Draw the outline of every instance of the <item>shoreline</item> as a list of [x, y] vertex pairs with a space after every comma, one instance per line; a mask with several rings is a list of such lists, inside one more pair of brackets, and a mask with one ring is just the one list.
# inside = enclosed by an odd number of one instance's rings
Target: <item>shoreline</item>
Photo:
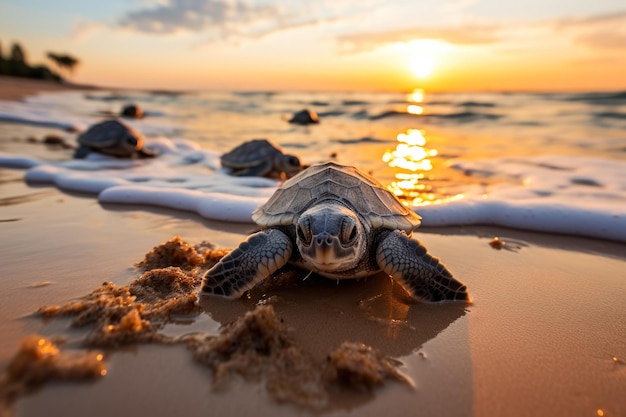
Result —
[[83, 85], [64, 82], [59, 82], [8, 76], [0, 76], [0, 100], [15, 101], [19, 101], [27, 96], [34, 95], [44, 92], [54, 92], [78, 90], [97, 90], [101, 88], [88, 85]]
[[[266, 295], [294, 338], [319, 358], [342, 339], [372, 344], [400, 363], [400, 371], [414, 381], [414, 387], [391, 383], [367, 392], [353, 392], [322, 415], [408, 416], [418, 409], [425, 415], [468, 416], [510, 415], [514, 417], [568, 415], [626, 415], [623, 389], [626, 384], [626, 315], [625, 244], [563, 235], [535, 233], [491, 226], [420, 228], [415, 235], [469, 288], [474, 303], [467, 306], [406, 303], [394, 283], [379, 276], [355, 282], [322, 281], [318, 284], [271, 291]], [[0, 285], [0, 370], [4, 370], [22, 339], [33, 332], [47, 337], [66, 336], [68, 349], [77, 349], [86, 330], [71, 327], [68, 319], [42, 320], [32, 314], [42, 305], [64, 304], [84, 296], [106, 281], [125, 286], [138, 277], [139, 271], [133, 267], [150, 249], [177, 235], [193, 245], [208, 239], [219, 248], [232, 248], [254, 229], [254, 225], [209, 221], [191, 213], [142, 206], [101, 204], [92, 196], [61, 191], [54, 187], [28, 184], [23, 179], [23, 170], [0, 168], [0, 231], [4, 241], [0, 255], [3, 271]], [[211, 372], [194, 362], [187, 350], [176, 346], [139, 344], [106, 351], [107, 376], [92, 383], [52, 382], [18, 400], [14, 408], [15, 416], [57, 415], [92, 416], [141, 414], [203, 416], [209, 409], [224, 415], [255, 414], [285, 416], [311, 413], [289, 404], [280, 404], [269, 399], [259, 383], [236, 379], [219, 391], [211, 390]], [[169, 334], [217, 333], [219, 328], [252, 307], [246, 300], [215, 302], [204, 299], [200, 316], [169, 325]], [[37, 83], [14, 84], [17, 97], [37, 93]], [[497, 249], [488, 243], [497, 235], [510, 245]], [[15, 131], [9, 125], [5, 136], [12, 137]], [[12, 147], [33, 150], [18, 143]], [[23, 132], [36, 128], [23, 126]]]
[[[156, 92], [166, 94], [189, 94], [207, 92], [212, 92], [242, 94], [250, 93], [254, 94], [305, 93], [315, 93], [328, 94], [339, 93], [350, 94], [354, 93], [361, 94], [411, 94], [412, 90], [374, 91], [328, 91], [324, 90], [316, 91], [301, 90], [303, 91], [286, 90], [266, 91], [261, 89], [256, 90], [187, 89], [138, 88], [83, 84], [76, 84], [68, 81], [64, 82], [56, 82], [23, 77], [0, 75], [0, 100], [19, 100], [25, 96], [45, 92], [80, 90], [137, 91]], [[622, 93], [626, 92], [626, 86], [622, 88], [607, 89], [578, 89], [544, 90], [527, 89], [515, 90], [488, 90], [451, 91], [445, 90], [427, 90], [431, 94], [553, 94]]]

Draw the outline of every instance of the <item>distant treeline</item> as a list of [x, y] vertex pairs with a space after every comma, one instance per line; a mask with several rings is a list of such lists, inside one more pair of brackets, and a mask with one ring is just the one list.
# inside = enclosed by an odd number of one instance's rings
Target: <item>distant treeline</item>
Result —
[[[38, 65], [28, 65], [26, 55], [23, 48], [18, 43], [14, 43], [11, 48], [9, 55], [5, 57], [2, 48], [2, 44], [0, 44], [0, 75], [6, 75], [56, 81], [59, 82], [65, 80], [62, 76], [48, 68], [48, 66], [42, 64]], [[75, 67], [80, 62], [75, 58], [65, 54], [59, 54], [48, 52], [47, 57], [54, 62], [59, 69], [64, 69], [71, 73]]]

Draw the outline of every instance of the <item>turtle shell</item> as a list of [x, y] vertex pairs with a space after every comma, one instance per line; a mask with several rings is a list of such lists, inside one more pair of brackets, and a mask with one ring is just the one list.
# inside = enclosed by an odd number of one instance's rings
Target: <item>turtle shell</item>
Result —
[[97, 149], [108, 148], [118, 145], [120, 141], [130, 137], [136, 138], [137, 142], [136, 149], [141, 149], [143, 145], [143, 139], [141, 134], [126, 124], [118, 120], [113, 119], [101, 122], [93, 125], [85, 132], [78, 137], [78, 144]]
[[324, 204], [331, 202], [338, 202], [352, 209], [374, 228], [380, 228], [404, 230], [409, 234], [420, 225], [422, 218], [401, 203], [396, 197], [374, 178], [354, 167], [341, 165], [333, 162], [329, 162], [324, 164], [314, 165], [285, 182], [272, 196], [266, 203], [255, 210], [252, 215], [252, 219], [261, 227], [285, 226], [294, 225], [301, 214], [313, 205]]
[[264, 162], [273, 160], [276, 154], [282, 154], [283, 152], [281, 148], [266, 139], [255, 139], [243, 143], [221, 157], [222, 166], [235, 169], [241, 169], [254, 167]]

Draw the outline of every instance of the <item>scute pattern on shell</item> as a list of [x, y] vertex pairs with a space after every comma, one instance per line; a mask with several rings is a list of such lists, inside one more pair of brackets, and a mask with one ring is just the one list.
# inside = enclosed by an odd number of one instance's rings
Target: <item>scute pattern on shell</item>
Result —
[[281, 149], [267, 140], [263, 139], [256, 139], [244, 143], [235, 148], [221, 157], [221, 161], [224, 166], [237, 169], [251, 168], [273, 158], [276, 154], [283, 153]]
[[253, 220], [262, 227], [284, 226], [293, 225], [299, 216], [311, 206], [325, 201], [337, 201], [352, 209], [370, 223], [373, 228], [382, 228], [403, 230], [410, 233], [421, 224], [420, 217], [404, 205], [375, 179], [367, 174], [353, 167], [340, 165], [332, 162], [312, 166], [284, 183], [266, 203], [255, 210], [252, 216]]
[[106, 121], [93, 125], [85, 132], [78, 137], [78, 142], [79, 144], [95, 148], [101, 148], [110, 147], [116, 145], [118, 141], [130, 134], [138, 139], [138, 149], [142, 143], [142, 138], [140, 134], [131, 127], [117, 120], [106, 120]]

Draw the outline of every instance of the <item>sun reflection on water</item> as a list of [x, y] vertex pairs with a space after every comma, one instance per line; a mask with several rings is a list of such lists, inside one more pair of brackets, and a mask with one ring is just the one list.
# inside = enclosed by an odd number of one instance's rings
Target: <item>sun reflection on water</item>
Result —
[[423, 114], [423, 107], [418, 105], [413, 105], [408, 105], [407, 107], [407, 111], [409, 114], [418, 115]]
[[462, 195], [450, 196], [443, 196], [432, 187], [433, 178], [430, 174], [433, 168], [432, 158], [438, 155], [438, 150], [426, 147], [427, 140], [424, 130], [416, 129], [409, 129], [397, 135], [397, 143], [395, 149], [385, 151], [382, 158], [395, 172], [395, 179], [388, 187], [406, 206], [415, 206], [436, 203], [446, 200], [462, 198]]
[[425, 93], [423, 89], [419, 88], [412, 90], [412, 93], [408, 94], [407, 95], [407, 101], [413, 102], [416, 103], [421, 103], [424, 101]]

